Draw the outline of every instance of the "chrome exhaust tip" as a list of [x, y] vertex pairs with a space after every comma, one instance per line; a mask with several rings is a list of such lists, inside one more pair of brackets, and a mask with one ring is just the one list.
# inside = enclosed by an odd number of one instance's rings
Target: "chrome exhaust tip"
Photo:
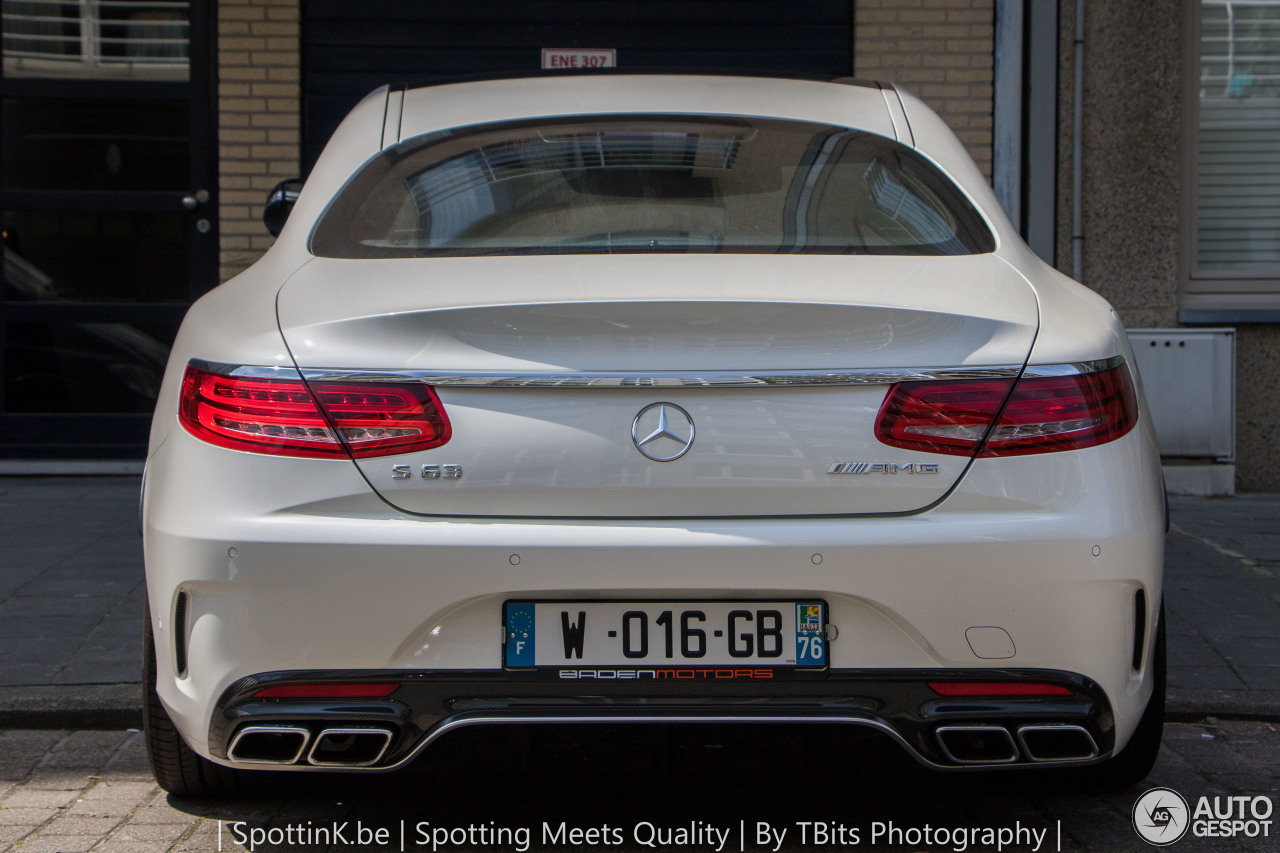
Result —
[[289, 726], [246, 726], [236, 734], [228, 749], [228, 757], [232, 762], [254, 764], [294, 764], [300, 759], [310, 738], [309, 729]]
[[935, 733], [944, 754], [953, 762], [966, 765], [1005, 764], [1017, 761], [1019, 754], [1013, 738], [1006, 728], [999, 726], [949, 726], [939, 727]]
[[1087, 730], [1077, 725], [1058, 724], [1060, 725], [1024, 725], [1017, 730], [1017, 737], [1025, 753], [1032, 761], [1043, 762], [1088, 760], [1097, 757], [1099, 753], [1097, 744]]
[[317, 766], [348, 767], [368, 767], [380, 760], [394, 739], [391, 731], [379, 728], [330, 728], [322, 731], [315, 739], [307, 758], [308, 763]]

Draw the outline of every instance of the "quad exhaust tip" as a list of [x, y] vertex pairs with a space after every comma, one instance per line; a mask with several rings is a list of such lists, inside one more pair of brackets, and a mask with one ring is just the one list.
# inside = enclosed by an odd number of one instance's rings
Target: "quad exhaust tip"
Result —
[[307, 757], [309, 764], [318, 766], [368, 767], [380, 760], [392, 741], [392, 731], [379, 728], [330, 728], [322, 731], [316, 738]]
[[292, 764], [300, 759], [311, 736], [307, 728], [288, 726], [247, 726], [236, 734], [228, 749], [228, 759], [239, 763], [262, 764]]
[[936, 735], [943, 752], [950, 760], [958, 764], [968, 765], [1013, 763], [1019, 759], [1018, 749], [1011, 734], [1003, 726], [990, 726], [971, 725], [938, 727]]
[[1077, 725], [1026, 725], [1018, 728], [1017, 737], [1025, 753], [1032, 761], [1041, 762], [1070, 761], [1088, 760], [1096, 757], [1099, 753], [1096, 743], [1087, 730]]
[[246, 726], [236, 734], [228, 749], [228, 758], [237, 763], [287, 765], [299, 763], [305, 754], [305, 761], [311, 765], [329, 767], [367, 767], [379, 762], [393, 741], [393, 732], [383, 728], [326, 728], [313, 738], [310, 729], [298, 726], [259, 726]]
[[1039, 763], [1087, 761], [1100, 755], [1096, 742], [1085, 727], [1069, 724], [1028, 724], [1017, 728], [1017, 742], [1004, 726], [975, 725], [946, 726], [936, 729], [937, 739], [945, 756], [959, 765], [986, 765], [1014, 763], [1024, 756], [1029, 761]]
[[[298, 726], [246, 726], [235, 735], [228, 748], [228, 758], [237, 763], [286, 765], [299, 763], [305, 752], [307, 764], [325, 767], [369, 767], [381, 760], [393, 741], [392, 730], [372, 727], [326, 728], [313, 738], [309, 729]], [[1096, 742], [1084, 727], [1067, 724], [1036, 724], [1017, 727], [1017, 743], [1006, 727], [990, 725], [941, 726], [934, 732], [944, 755], [954, 763], [964, 765], [992, 765], [1015, 763], [1024, 755], [1032, 762], [1043, 763], [1092, 760], [1100, 754]]]

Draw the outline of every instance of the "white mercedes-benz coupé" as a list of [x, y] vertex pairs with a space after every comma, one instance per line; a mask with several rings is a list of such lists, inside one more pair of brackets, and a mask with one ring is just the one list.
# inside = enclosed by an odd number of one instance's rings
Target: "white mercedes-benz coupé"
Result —
[[1164, 698], [1162, 571], [1165, 517], [1159, 459], [1124, 329], [1107, 302], [1042, 262], [1024, 244], [963, 147], [934, 112], [894, 86], [856, 81], [589, 75], [479, 82], [371, 93], [341, 124], [298, 195], [282, 187], [270, 212], [290, 210], [276, 243], [256, 265], [193, 305], [172, 350], [152, 429], [143, 498], [148, 603], [145, 652], [146, 736], [157, 780], [174, 794], [223, 795], [270, 771], [385, 771], [431, 757], [431, 744], [459, 727], [515, 724], [842, 724], [876, 732], [938, 771], [1090, 766], [1099, 780], [1127, 785], [1148, 773], [1159, 748]]

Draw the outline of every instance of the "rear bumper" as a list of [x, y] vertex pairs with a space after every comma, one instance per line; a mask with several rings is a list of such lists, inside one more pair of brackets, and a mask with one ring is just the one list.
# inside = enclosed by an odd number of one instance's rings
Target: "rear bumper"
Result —
[[[274, 673], [394, 673], [402, 691], [424, 691], [393, 718], [416, 728], [415, 738], [492, 715], [506, 719], [543, 713], [506, 701], [520, 695], [574, 705], [574, 714], [599, 715], [584, 697], [616, 696], [622, 715], [650, 716], [654, 698], [672, 702], [653, 716], [778, 714], [899, 729], [884, 707], [900, 699], [877, 692], [885, 674], [907, 671], [918, 689], [926, 672], [1052, 672], [1089, 684], [1091, 710], [1082, 713], [1101, 756], [1126, 744], [1152, 692], [1149, 664], [1162, 591], [1163, 521], [1158, 463], [1134, 446], [1138, 432], [1102, 447], [1066, 454], [978, 461], [951, 497], [928, 512], [908, 516], [665, 520], [492, 519], [407, 516], [377, 500], [351, 463], [257, 457], [212, 448], [176, 430], [150, 461], [144, 515], [147, 580], [157, 647], [158, 694], [186, 741], [201, 754], [224, 762], [229, 736], [218, 716], [242, 711], [238, 685]], [[728, 688], [669, 696], [615, 693], [623, 687], [599, 684], [511, 691], [524, 682], [501, 668], [504, 600], [632, 600], [823, 600], [838, 635], [829, 645], [830, 672], [823, 682], [781, 682], [738, 695]], [[1004, 652], [975, 641], [974, 629], [999, 629], [1011, 639]], [[922, 717], [929, 696], [918, 694], [912, 714]], [[503, 699], [498, 710], [465, 702]], [[460, 681], [465, 690], [451, 693], [440, 686]]]
[[[762, 686], [741, 683], [703, 682], [697, 687], [652, 682], [639, 691], [634, 681], [598, 680], [585, 692], [580, 683], [513, 673], [391, 670], [378, 672], [313, 671], [268, 673], [240, 680], [218, 699], [208, 735], [212, 757], [227, 764], [287, 770], [394, 770], [415, 759], [435, 741], [462, 727], [541, 724], [640, 725], [731, 723], [765, 725], [795, 724], [850, 725], [877, 732], [897, 743], [918, 762], [933, 769], [955, 770], [1093, 763], [1111, 754], [1115, 740], [1114, 717], [1104, 693], [1093, 681], [1070, 673], [1029, 670], [835, 670]], [[385, 699], [279, 699], [254, 697], [260, 689], [292, 684], [391, 682], [401, 686]], [[929, 681], [992, 680], [1056, 685], [1070, 691], [1070, 695], [961, 698], [940, 696], [928, 687]], [[369, 747], [382, 750], [370, 761], [371, 752], [356, 747], [347, 758], [332, 751], [319, 760], [314, 746], [327, 732], [385, 734]], [[283, 750], [267, 739], [253, 740], [261, 733], [283, 733], [289, 738]]]

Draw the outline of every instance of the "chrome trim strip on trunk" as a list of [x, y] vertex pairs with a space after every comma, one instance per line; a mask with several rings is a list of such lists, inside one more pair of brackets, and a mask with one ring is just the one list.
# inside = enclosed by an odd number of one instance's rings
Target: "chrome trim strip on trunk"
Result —
[[292, 364], [275, 366], [265, 365], [241, 365], [230, 363], [215, 362], [197, 358], [193, 358], [188, 361], [189, 366], [207, 372], [226, 376], [293, 381], [297, 381], [300, 377], [298, 370]]
[[882, 370], [877, 369], [828, 371], [760, 371], [751, 373], [721, 372], [648, 372], [644, 373], [602, 372], [549, 372], [506, 374], [463, 371], [451, 372], [409, 371], [339, 371], [306, 369], [302, 372], [309, 381], [422, 382], [435, 386], [500, 388], [549, 387], [601, 389], [788, 387], [887, 385], [907, 381], [1015, 378], [1022, 366], [1003, 365], [989, 367]]
[[[511, 373], [472, 371], [450, 371], [308, 368], [301, 371], [307, 381], [338, 382], [419, 382], [442, 387], [618, 389], [817, 387], [890, 385], [901, 382], [1006, 379], [1022, 376], [1038, 378], [1083, 375], [1110, 369], [1126, 363], [1122, 355], [1105, 359], [1050, 365], [997, 365], [972, 367], [876, 369], [728, 371], [662, 371], [642, 372], [546, 371]], [[191, 359], [189, 363], [200, 369], [220, 374], [258, 378], [297, 379], [297, 372], [291, 367], [234, 365]]]
[[1083, 362], [1047, 365], [1028, 365], [1023, 373], [1024, 377], [1041, 378], [1091, 374], [1115, 368], [1125, 364], [1124, 356], [1118, 355], [1110, 358]]

